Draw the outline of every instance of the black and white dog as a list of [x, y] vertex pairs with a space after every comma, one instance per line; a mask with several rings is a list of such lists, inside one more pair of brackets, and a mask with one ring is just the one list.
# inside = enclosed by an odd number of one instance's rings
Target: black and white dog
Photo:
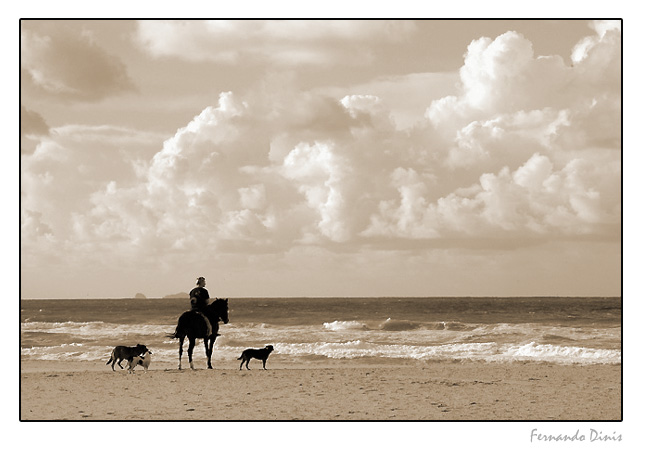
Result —
[[149, 349], [142, 355], [134, 356], [128, 360], [128, 373], [134, 373], [136, 366], [140, 365], [144, 368], [145, 372], [147, 371], [151, 362], [151, 357], [152, 353]]

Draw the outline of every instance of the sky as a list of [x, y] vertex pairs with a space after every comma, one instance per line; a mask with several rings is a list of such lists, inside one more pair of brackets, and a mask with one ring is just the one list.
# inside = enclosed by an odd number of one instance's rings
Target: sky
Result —
[[530, 20], [184, 21], [22, 20], [20, 30], [20, 298], [157, 297], [191, 290], [198, 276], [205, 276], [211, 297], [362, 296], [620, 296], [622, 288], [621, 24], [617, 21]]

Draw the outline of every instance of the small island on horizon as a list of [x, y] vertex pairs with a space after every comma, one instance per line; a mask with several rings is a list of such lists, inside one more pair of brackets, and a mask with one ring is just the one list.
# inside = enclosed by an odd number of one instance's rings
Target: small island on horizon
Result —
[[[188, 298], [188, 293], [182, 292], [178, 292], [180, 293], [166, 295], [161, 298], [166, 299], [174, 299], [181, 298], [183, 299]], [[136, 293], [134, 297], [132, 298], [137, 299], [147, 299], [148, 297], [142, 293]]]

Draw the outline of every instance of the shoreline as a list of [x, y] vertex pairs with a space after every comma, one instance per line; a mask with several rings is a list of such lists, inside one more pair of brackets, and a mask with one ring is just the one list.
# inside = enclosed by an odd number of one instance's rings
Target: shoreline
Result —
[[251, 362], [251, 371], [232, 366], [206, 370], [198, 360], [197, 370], [153, 367], [146, 373], [140, 366], [133, 375], [124, 370], [114, 372], [102, 362], [22, 361], [20, 371], [20, 421], [140, 421], [293, 421], [554, 421], [622, 421], [622, 365], [562, 365], [534, 362], [495, 363], [454, 361], [415, 364], [411, 362], [366, 364], [341, 360], [312, 364], [270, 364], [267, 371], [262, 370], [258, 360]]

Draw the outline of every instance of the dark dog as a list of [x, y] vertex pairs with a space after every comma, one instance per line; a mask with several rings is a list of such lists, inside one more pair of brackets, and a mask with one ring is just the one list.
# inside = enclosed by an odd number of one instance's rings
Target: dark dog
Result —
[[145, 355], [137, 356], [128, 359], [128, 373], [134, 373], [135, 368], [140, 365], [144, 368], [145, 372], [147, 371], [149, 366], [151, 362], [151, 357], [152, 351], [148, 350], [143, 354]]
[[268, 345], [264, 348], [260, 349], [248, 349], [244, 350], [238, 360], [241, 360], [240, 369], [241, 370], [244, 363], [246, 364], [246, 368], [250, 371], [249, 363], [252, 358], [262, 360], [263, 364], [263, 369], [266, 370], [266, 362], [270, 354], [274, 349], [272, 345]]
[[146, 346], [138, 343], [135, 347], [117, 346], [112, 352], [111, 357], [106, 364], [107, 365], [112, 362], [112, 368], [114, 372], [114, 366], [116, 362], [122, 370], [121, 362], [126, 359], [127, 360], [140, 355], [144, 354], [149, 351]]

